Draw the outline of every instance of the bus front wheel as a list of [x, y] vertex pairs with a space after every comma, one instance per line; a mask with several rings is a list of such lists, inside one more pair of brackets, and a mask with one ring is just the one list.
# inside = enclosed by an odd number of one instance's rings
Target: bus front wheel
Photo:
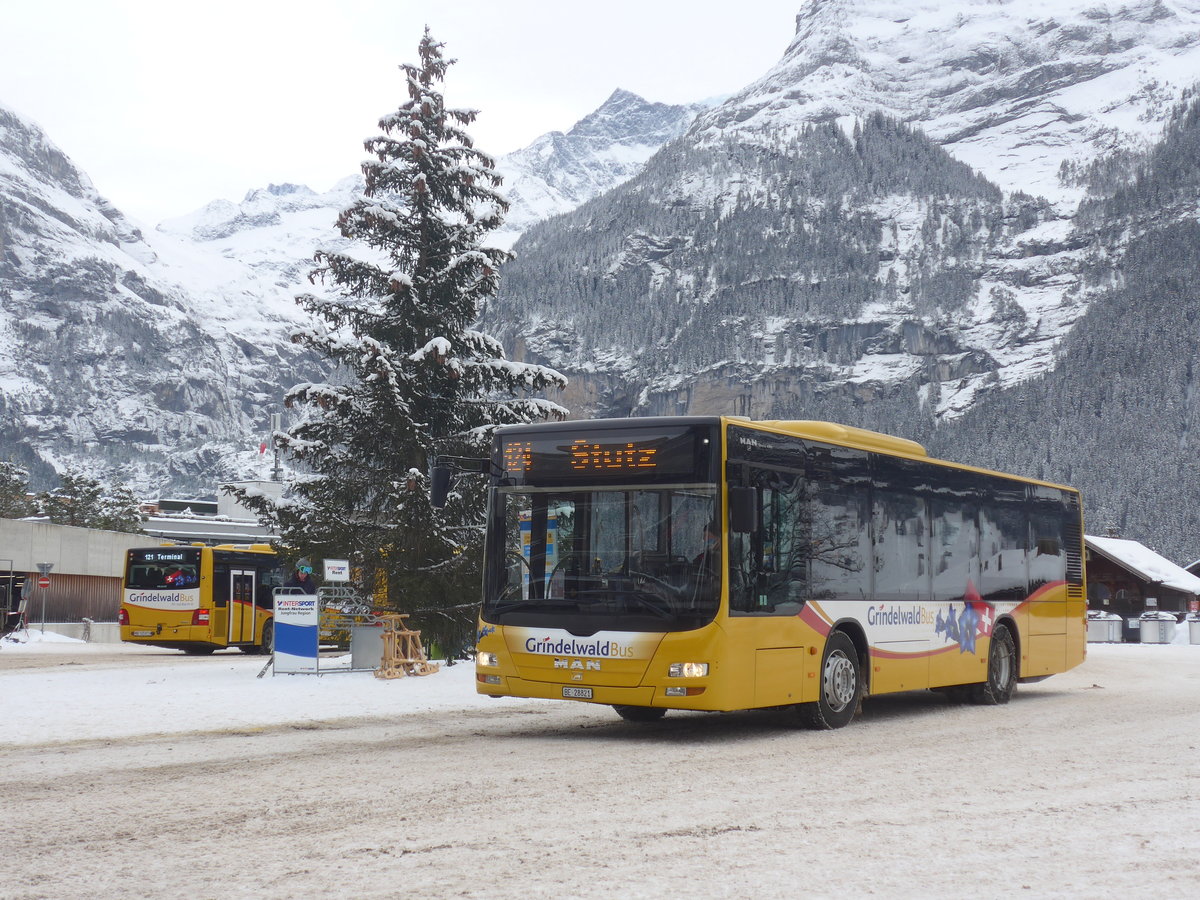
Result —
[[986, 682], [972, 686], [971, 701], [981, 705], [998, 705], [1007, 703], [1011, 698], [1017, 683], [1017, 662], [1015, 642], [1006, 624], [998, 624], [993, 628], [988, 657], [988, 674]]
[[613, 708], [622, 719], [633, 722], [652, 722], [661, 719], [666, 713], [666, 709], [659, 707], [650, 707], [623, 705], [613, 705]]
[[830, 633], [823, 652], [820, 675], [820, 693], [818, 701], [799, 705], [798, 711], [803, 724], [815, 729], [833, 729], [843, 727], [851, 721], [857, 710], [863, 690], [862, 673], [856, 648], [850, 638], [842, 631]]

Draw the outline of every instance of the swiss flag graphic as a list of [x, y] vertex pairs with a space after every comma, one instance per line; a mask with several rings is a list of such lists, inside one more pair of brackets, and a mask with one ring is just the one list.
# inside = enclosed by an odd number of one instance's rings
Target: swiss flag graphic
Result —
[[984, 601], [973, 583], [969, 581], [964, 597], [965, 606], [974, 612], [977, 623], [975, 632], [980, 635], [991, 636], [995, 615], [994, 607]]

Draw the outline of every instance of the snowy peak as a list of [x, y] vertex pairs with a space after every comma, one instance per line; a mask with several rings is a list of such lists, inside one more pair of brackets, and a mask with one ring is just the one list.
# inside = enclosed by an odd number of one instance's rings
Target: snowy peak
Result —
[[239, 205], [226, 200], [217, 200], [190, 214], [164, 221], [157, 226], [159, 231], [201, 242], [218, 242], [244, 232], [279, 226], [287, 227], [289, 220], [317, 210], [323, 211], [325, 232], [330, 234], [337, 209], [342, 209], [362, 188], [362, 176], [351, 176], [341, 181], [329, 191], [320, 195], [305, 185], [284, 184], [250, 189]]
[[1117, 5], [1085, 0], [1048, 0], [1032, 6], [1023, 0], [959, 0], [953, 4], [928, 0], [814, 0], [798, 15], [796, 36], [778, 66], [697, 124], [712, 138], [735, 131], [752, 140], [754, 132], [792, 130], [807, 122], [837, 120], [879, 111], [916, 125], [960, 158], [1009, 191], [1019, 190], [1073, 203], [1081, 196], [1059, 184], [1062, 165], [1083, 165], [1116, 146], [1140, 146], [1157, 135], [1172, 106], [1200, 72], [1200, 1], [1139, 0]]
[[498, 233], [496, 243], [507, 246], [533, 223], [570, 210], [633, 177], [662, 145], [681, 134], [706, 104], [672, 105], [650, 102], [626, 90], [618, 89], [597, 109], [564, 133], [556, 131], [541, 136], [527, 147], [499, 159], [497, 167], [504, 179], [503, 189], [511, 204], [503, 231]]
[[[10, 227], [22, 222], [29, 226], [38, 221], [42, 229], [58, 228], [76, 232], [111, 245], [141, 243], [141, 233], [116, 208], [98, 194], [91, 180], [77, 168], [67, 155], [51, 141], [37, 125], [0, 105], [0, 194], [5, 197]], [[5, 222], [0, 219], [0, 239], [4, 234]], [[150, 253], [147, 248], [141, 247], [142, 254]]]
[[578, 142], [592, 141], [602, 146], [610, 146], [615, 143], [659, 146], [680, 133], [679, 123], [690, 121], [701, 107], [697, 105], [675, 106], [647, 101], [634, 93], [618, 88], [601, 106], [574, 125], [567, 134], [570, 138]]

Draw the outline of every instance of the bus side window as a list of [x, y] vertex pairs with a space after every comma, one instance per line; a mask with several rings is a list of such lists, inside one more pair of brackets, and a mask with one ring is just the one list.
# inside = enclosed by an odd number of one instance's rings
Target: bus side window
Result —
[[230, 592], [230, 571], [227, 565], [222, 566], [214, 566], [212, 595], [214, 608], [228, 608]]
[[979, 562], [977, 554], [978, 539], [976, 506], [971, 500], [950, 497], [931, 497], [930, 504], [933, 528], [933, 601], [939, 603], [959, 601], [966, 595], [968, 585], [979, 583]]
[[1030, 518], [1032, 548], [1029, 559], [1029, 590], [1033, 591], [1046, 584], [1067, 580], [1066, 531], [1065, 525], [1072, 515], [1070, 507], [1062, 501], [1055, 491], [1041, 487], [1032, 489], [1033, 503]]
[[811, 501], [811, 534], [810, 539], [812, 599], [870, 599], [872, 595], [872, 548], [870, 542], [870, 510], [868, 505], [871, 477], [866, 453], [858, 450], [813, 444], [809, 449], [809, 482]]
[[1029, 527], [1027, 519], [1023, 486], [1016, 488], [994, 484], [987, 501], [980, 510], [980, 551], [981, 569], [979, 590], [983, 599], [990, 603], [1006, 601], [1018, 602], [1027, 596], [1027, 560], [1026, 555]]
[[904, 602], [928, 601], [930, 595], [930, 573], [928, 563], [928, 525], [925, 499], [914, 492], [876, 489], [873, 496], [873, 521], [875, 585], [874, 597], [877, 601]]

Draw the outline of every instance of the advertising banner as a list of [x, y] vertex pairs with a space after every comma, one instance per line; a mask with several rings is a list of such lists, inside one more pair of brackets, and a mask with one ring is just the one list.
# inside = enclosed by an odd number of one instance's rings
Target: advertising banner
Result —
[[298, 593], [291, 594], [282, 592], [275, 595], [275, 621], [273, 667], [274, 673], [313, 673], [318, 671], [319, 637], [319, 607], [317, 595]]

